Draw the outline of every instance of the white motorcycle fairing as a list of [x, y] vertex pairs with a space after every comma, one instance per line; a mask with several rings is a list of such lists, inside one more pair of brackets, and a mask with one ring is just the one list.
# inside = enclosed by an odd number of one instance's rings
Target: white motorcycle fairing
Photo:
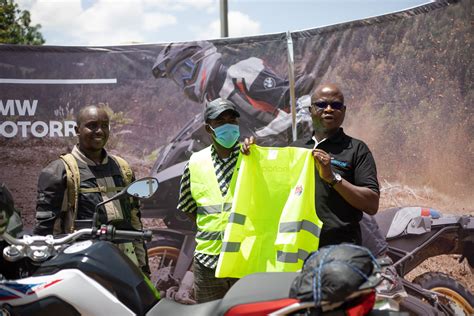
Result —
[[30, 277], [14, 281], [5, 280], [0, 282], [0, 304], [8, 304], [14, 306], [18, 306], [30, 304], [52, 296], [56, 296], [60, 295], [60, 299], [69, 304], [81, 315], [135, 315], [131, 310], [122, 303], [113, 295], [100, 284], [80, 271], [75, 269], [65, 269], [51, 275]]

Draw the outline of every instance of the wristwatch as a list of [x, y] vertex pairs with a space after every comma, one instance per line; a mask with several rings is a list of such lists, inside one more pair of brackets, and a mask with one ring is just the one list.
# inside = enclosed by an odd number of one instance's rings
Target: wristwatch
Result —
[[341, 182], [342, 182], [342, 176], [340, 174], [333, 172], [333, 177], [330, 183], [329, 182], [330, 187], [334, 187], [337, 184]]

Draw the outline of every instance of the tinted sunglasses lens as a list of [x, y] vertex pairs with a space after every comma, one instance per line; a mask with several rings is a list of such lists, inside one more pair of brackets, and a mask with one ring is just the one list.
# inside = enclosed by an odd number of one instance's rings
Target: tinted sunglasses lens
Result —
[[344, 106], [344, 104], [340, 102], [333, 102], [335, 103], [331, 103], [331, 107], [334, 109], [341, 110]]
[[344, 104], [340, 102], [335, 102], [331, 103], [325, 102], [317, 102], [313, 103], [313, 106], [316, 107], [320, 109], [324, 109], [329, 105], [330, 105], [332, 109], [341, 110], [344, 106]]
[[316, 102], [312, 104], [314, 106], [318, 108], [325, 109], [327, 107], [328, 103], [326, 102]]

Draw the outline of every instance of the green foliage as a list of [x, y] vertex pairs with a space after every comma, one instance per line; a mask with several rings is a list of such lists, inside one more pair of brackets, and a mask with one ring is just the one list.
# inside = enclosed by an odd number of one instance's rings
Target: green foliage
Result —
[[120, 129], [126, 125], [127, 125], [133, 122], [133, 120], [129, 118], [126, 118], [124, 112], [120, 111], [118, 112], [114, 112], [112, 108], [107, 104], [109, 103], [99, 103], [98, 106], [104, 109], [107, 113], [110, 119], [110, 123], [116, 128]]
[[29, 11], [25, 10], [21, 11], [18, 7], [18, 5], [11, 0], [0, 0], [0, 43], [7, 44], [39, 45], [45, 44], [45, 40], [39, 30], [42, 25], [30, 25], [31, 21], [31, 16]]

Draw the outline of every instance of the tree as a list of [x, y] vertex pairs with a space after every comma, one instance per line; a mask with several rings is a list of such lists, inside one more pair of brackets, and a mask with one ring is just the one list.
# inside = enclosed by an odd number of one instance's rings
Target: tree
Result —
[[41, 45], [45, 42], [45, 40], [39, 30], [42, 26], [38, 24], [31, 26], [31, 16], [28, 10], [21, 11], [15, 3], [11, 0], [0, 0], [0, 43], [9, 44]]

